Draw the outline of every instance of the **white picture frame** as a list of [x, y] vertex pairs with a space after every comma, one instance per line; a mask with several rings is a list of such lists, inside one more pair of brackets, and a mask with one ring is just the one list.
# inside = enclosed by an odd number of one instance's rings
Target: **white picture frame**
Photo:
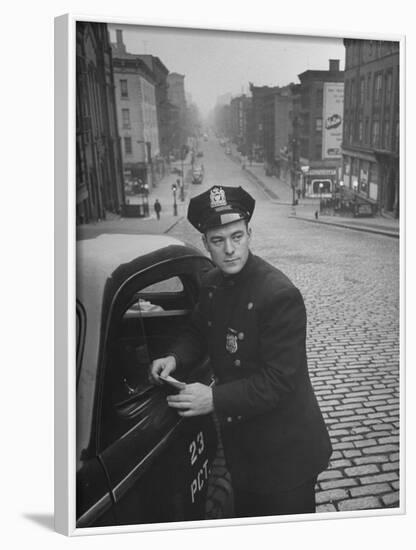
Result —
[[[88, 528], [77, 529], [75, 515], [75, 479], [76, 475], [74, 457], [76, 430], [75, 405], [75, 376], [74, 372], [75, 358], [75, 267], [76, 263], [75, 216], [75, 27], [77, 21], [84, 21], [138, 25], [154, 24], [160, 27], [160, 23], [121, 18], [72, 15], [59, 16], [55, 21], [55, 528], [59, 533], [71, 536], [134, 532], [164, 529], [202, 528], [227, 524], [233, 526], [241, 524], [241, 520], [231, 519], [226, 521], [207, 520], [199, 522]], [[348, 518], [403, 514], [405, 510], [404, 437], [401, 433], [400, 445], [402, 450], [400, 460], [402, 473], [400, 480], [401, 505], [397, 508], [366, 511], [340, 512], [336, 515]], [[393, 36], [350, 33], [342, 36], [354, 38], [394, 40], [400, 42], [400, 67], [401, 73], [400, 98], [401, 122], [404, 122], [404, 67], [405, 41], [403, 36]], [[333, 513], [319, 513], [315, 517], [303, 516], [276, 518], [249, 518], [244, 524], [251, 524], [334, 519]], [[264, 30], [278, 34], [324, 37], [330, 35], [314, 31], [303, 31], [283, 29]], [[403, 356], [401, 360], [400, 409], [402, 418], [404, 411], [404, 368]], [[404, 124], [401, 124], [401, 137], [400, 164], [404, 175]], [[404, 277], [401, 273], [401, 323], [404, 328]], [[405, 199], [404, 177], [400, 177], [401, 205]], [[402, 259], [404, 255], [404, 237], [400, 243]], [[399, 228], [404, 236], [404, 214]], [[401, 350], [405, 344], [402, 330]], [[230, 30], [217, 28], [200, 30]], [[236, 29], [245, 32], [251, 29]]]

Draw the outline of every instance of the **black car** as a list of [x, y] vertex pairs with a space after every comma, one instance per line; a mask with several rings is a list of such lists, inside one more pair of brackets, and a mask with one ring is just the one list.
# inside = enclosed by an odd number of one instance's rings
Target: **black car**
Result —
[[[197, 298], [202, 274], [212, 268], [210, 260], [199, 251], [176, 239], [165, 236], [123, 235], [102, 235], [94, 239], [79, 241], [77, 245], [77, 292], [76, 313], [77, 327], [76, 468], [76, 508], [77, 528], [207, 519], [207, 491], [210, 486], [211, 497], [216, 481], [212, 466], [217, 450], [217, 433], [212, 415], [183, 419], [166, 404], [166, 396], [176, 390], [169, 386], [157, 387], [149, 383], [148, 370], [151, 360], [167, 353], [171, 341], [186, 324]], [[185, 381], [213, 384], [209, 360], [205, 358], [193, 368]], [[224, 490], [220, 506], [229, 506], [230, 491]], [[225, 477], [220, 484], [224, 489]]]

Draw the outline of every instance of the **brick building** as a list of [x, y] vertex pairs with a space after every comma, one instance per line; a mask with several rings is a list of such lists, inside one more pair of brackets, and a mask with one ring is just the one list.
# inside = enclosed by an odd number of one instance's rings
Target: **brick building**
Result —
[[155, 95], [156, 101], [160, 151], [162, 157], [167, 159], [171, 148], [169, 131], [170, 127], [170, 108], [168, 98], [168, 77], [169, 71], [159, 58], [152, 55], [144, 54], [137, 56], [143, 60], [152, 72], [155, 84]]
[[154, 161], [160, 154], [158, 122], [154, 72], [149, 67], [139, 56], [127, 53], [123, 43], [121, 30], [116, 30], [117, 41], [113, 48], [113, 61], [119, 129], [122, 142], [123, 167], [126, 178], [134, 180], [140, 179], [142, 183], [151, 186], [157, 182]]
[[289, 85], [280, 89], [274, 96], [274, 126], [275, 130], [274, 143], [274, 155], [275, 167], [274, 171], [277, 176], [285, 181], [290, 178], [289, 169], [289, 145], [291, 137], [293, 133], [292, 120], [293, 103], [292, 90], [293, 85]]
[[175, 116], [176, 124], [172, 129], [174, 132], [172, 138], [172, 152], [175, 156], [179, 157], [182, 146], [187, 144], [187, 112], [184, 82], [185, 76], [178, 73], [169, 73], [167, 80], [168, 82], [168, 99], [170, 103], [175, 109]]
[[250, 134], [249, 130], [250, 126], [251, 108], [251, 99], [244, 94], [232, 98], [230, 105], [230, 127], [231, 139], [237, 146], [238, 151], [246, 156], [251, 149]]
[[251, 154], [255, 160], [260, 161], [264, 160], [266, 164], [266, 170], [270, 169], [274, 162], [274, 155], [275, 147], [274, 143], [275, 131], [275, 123], [274, 110], [275, 94], [279, 91], [280, 87], [256, 86], [250, 83], [250, 91], [252, 95], [252, 147]]
[[342, 120], [343, 111], [344, 71], [339, 70], [339, 60], [329, 60], [329, 70], [308, 70], [298, 75], [300, 85], [292, 87], [293, 99], [292, 125], [293, 131], [290, 146], [294, 169], [292, 176], [292, 185], [302, 190], [306, 196], [314, 197], [331, 196], [337, 185], [339, 177], [339, 170], [341, 166]]
[[374, 210], [391, 214], [398, 217], [399, 213], [399, 42], [386, 41], [345, 39], [344, 43], [346, 50], [345, 83], [344, 126], [342, 149], [343, 161], [343, 182], [346, 190], [350, 189], [360, 197], [372, 204]]
[[122, 163], [115, 102], [112, 57], [107, 25], [99, 23], [77, 22], [76, 27], [76, 217], [77, 223], [86, 223], [106, 218], [106, 211], [119, 212], [124, 202], [124, 189]]

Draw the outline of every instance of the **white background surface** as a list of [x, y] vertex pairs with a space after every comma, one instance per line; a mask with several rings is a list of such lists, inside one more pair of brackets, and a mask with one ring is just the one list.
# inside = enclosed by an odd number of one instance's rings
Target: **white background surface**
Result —
[[320, 31], [337, 34], [375, 32], [407, 35], [407, 120], [415, 122], [414, 87], [415, 43], [414, 18], [410, 2], [380, 0], [375, 3], [352, 0], [345, 2], [299, 0], [295, 2], [251, 2], [215, 0], [203, 1], [160, 0], [153, 2], [110, 2], [84, 0], [77, 2], [8, 2], [2, 9], [2, 68], [0, 135], [2, 156], [1, 169], [2, 197], [0, 218], [2, 242], [1, 297], [1, 429], [0, 465], [1, 485], [1, 544], [3, 548], [115, 548], [224, 548], [316, 548], [323, 549], [410, 548], [416, 520], [414, 490], [416, 486], [414, 473], [415, 387], [412, 310], [414, 294], [411, 242], [414, 232], [412, 205], [415, 199], [413, 176], [413, 131], [409, 121], [407, 192], [406, 201], [409, 206], [407, 239], [409, 244], [407, 260], [408, 348], [406, 381], [408, 397], [407, 430], [407, 515], [402, 516], [302, 522], [282, 524], [98, 536], [68, 539], [53, 532], [53, 195], [53, 17], [67, 12], [111, 16], [130, 16], [145, 22], [227, 27], [236, 29]]

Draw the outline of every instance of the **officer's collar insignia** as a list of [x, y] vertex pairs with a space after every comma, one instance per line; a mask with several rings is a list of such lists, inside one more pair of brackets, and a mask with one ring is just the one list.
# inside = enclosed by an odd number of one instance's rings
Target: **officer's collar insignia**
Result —
[[222, 187], [216, 186], [214, 187], [213, 187], [210, 193], [210, 207], [213, 208], [225, 206], [227, 206], [227, 203], [224, 189]]
[[233, 354], [237, 352], [238, 348], [238, 336], [237, 331], [231, 328], [227, 328], [226, 341], [226, 350], [231, 354]]

